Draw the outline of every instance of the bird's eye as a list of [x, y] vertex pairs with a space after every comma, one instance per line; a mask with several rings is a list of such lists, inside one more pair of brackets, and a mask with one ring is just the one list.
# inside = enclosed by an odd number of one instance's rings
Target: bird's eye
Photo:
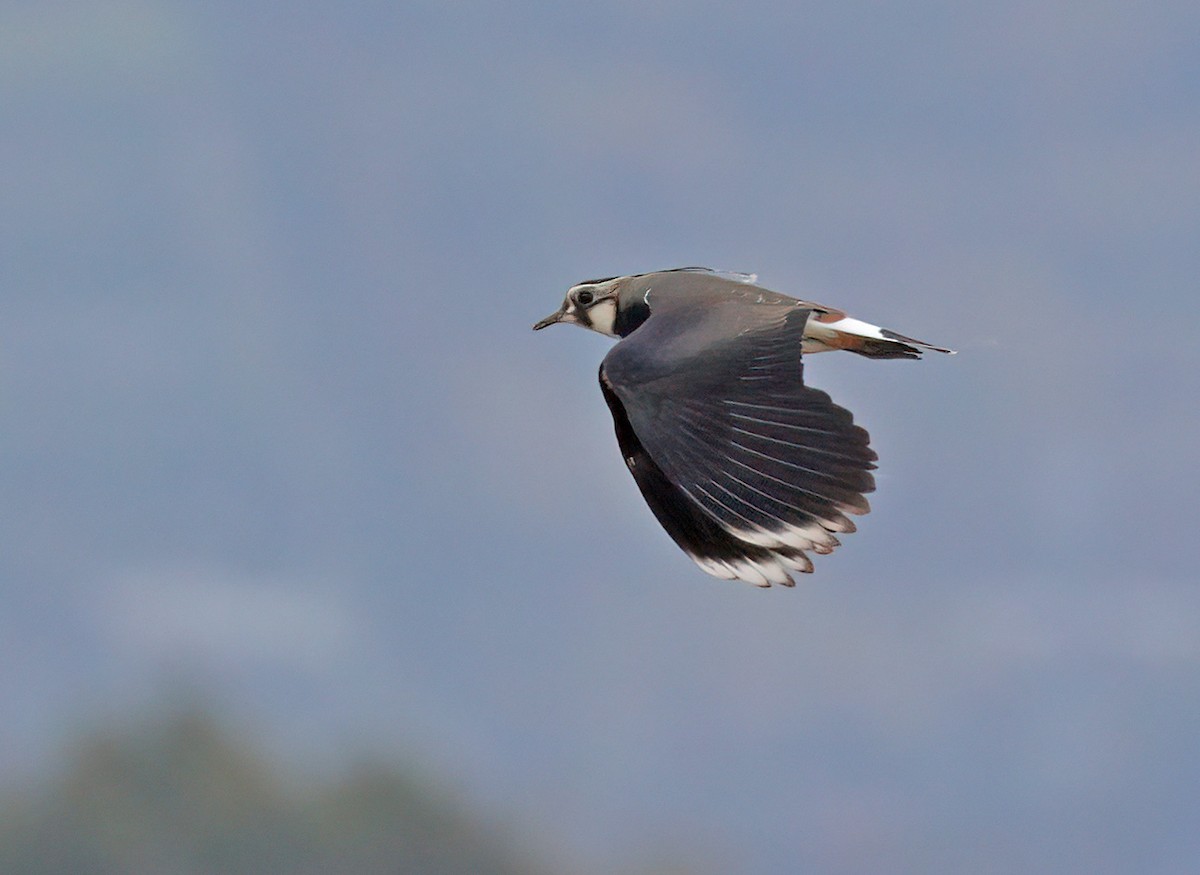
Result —
[[587, 290], [583, 290], [577, 293], [576, 300], [580, 305], [587, 306], [593, 302], [594, 298], [593, 292]]

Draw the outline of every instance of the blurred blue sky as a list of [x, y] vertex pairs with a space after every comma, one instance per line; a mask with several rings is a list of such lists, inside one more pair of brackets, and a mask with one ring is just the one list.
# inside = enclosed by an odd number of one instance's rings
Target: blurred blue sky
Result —
[[[0, 767], [7, 776], [44, 764], [80, 721], [147, 703], [178, 682], [196, 686], [280, 739], [284, 755], [331, 762], [365, 748], [425, 757], [480, 801], [531, 825], [566, 858], [612, 872], [630, 848], [685, 857], [702, 872], [1189, 872], [1200, 854], [1200, 590], [1197, 585], [1200, 209], [1200, 8], [1194, 3], [527, 3], [7, 2], [0, 6], [0, 472], [7, 521], [0, 531]], [[758, 272], [763, 283], [961, 351], [917, 364], [822, 355], [806, 373], [869, 428], [881, 459], [873, 514], [794, 591], [761, 591], [705, 578], [658, 528], [624, 470], [594, 375], [608, 341], [580, 331], [529, 332], [575, 280], [685, 264]]]

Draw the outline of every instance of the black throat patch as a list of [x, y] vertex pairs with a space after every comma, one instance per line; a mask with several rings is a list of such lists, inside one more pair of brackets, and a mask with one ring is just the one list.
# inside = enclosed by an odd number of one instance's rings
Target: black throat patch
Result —
[[650, 307], [643, 301], [639, 300], [624, 306], [618, 307], [613, 330], [620, 337], [626, 337], [646, 321], [650, 315]]

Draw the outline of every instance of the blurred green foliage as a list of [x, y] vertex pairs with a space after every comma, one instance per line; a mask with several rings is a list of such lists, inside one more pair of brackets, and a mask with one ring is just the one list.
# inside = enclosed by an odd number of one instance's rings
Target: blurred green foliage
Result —
[[0, 794], [0, 871], [8, 875], [206, 875], [335, 873], [449, 875], [535, 875], [538, 871], [499, 830], [485, 827], [433, 786], [389, 767], [363, 765], [331, 780], [291, 775], [202, 712], [192, 711], [131, 729], [98, 732], [81, 740], [68, 754], [66, 768], [57, 776]]

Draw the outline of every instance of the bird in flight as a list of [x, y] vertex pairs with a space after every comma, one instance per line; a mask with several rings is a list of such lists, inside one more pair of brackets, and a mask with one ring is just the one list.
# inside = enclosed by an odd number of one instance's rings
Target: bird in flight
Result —
[[704, 572], [722, 579], [737, 579], [760, 586], [794, 586], [793, 573], [814, 570], [808, 553], [827, 554], [839, 545], [838, 535], [856, 531], [850, 516], [867, 513], [877, 455], [869, 446], [869, 434], [824, 392], [803, 384], [803, 355], [838, 349], [873, 358], [920, 358], [923, 351], [954, 352], [848, 317], [844, 312], [762, 288], [755, 276], [690, 267], [590, 280], [571, 286], [559, 310], [533, 325], [535, 331], [556, 323], [572, 323], [621, 340], [604, 357], [599, 373], [600, 387], [614, 419], [617, 440], [626, 463], [651, 511], [674, 541]]

